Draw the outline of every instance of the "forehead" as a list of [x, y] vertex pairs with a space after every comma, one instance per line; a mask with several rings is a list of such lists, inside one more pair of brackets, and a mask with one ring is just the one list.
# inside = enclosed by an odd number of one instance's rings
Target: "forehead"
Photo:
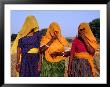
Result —
[[60, 29], [61, 28], [57, 25], [53, 25], [55, 26], [51, 26], [53, 27], [54, 31], [59, 31]]

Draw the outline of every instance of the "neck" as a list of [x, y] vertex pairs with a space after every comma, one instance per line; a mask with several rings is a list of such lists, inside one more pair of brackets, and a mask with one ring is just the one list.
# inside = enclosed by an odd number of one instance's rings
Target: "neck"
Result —
[[79, 35], [78, 37], [82, 42], [83, 40]]
[[27, 35], [28, 36], [33, 36], [34, 32], [32, 32]]

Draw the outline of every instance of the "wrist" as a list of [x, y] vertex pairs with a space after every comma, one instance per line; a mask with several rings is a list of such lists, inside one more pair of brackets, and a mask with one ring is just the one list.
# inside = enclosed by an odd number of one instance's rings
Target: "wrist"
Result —
[[49, 47], [49, 45], [44, 45], [47, 47]]
[[65, 56], [63, 51], [62, 54], [63, 58]]

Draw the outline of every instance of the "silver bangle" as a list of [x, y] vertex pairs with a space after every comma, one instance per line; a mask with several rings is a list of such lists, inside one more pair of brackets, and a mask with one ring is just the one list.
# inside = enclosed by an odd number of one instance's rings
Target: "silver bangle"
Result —
[[64, 51], [63, 53], [62, 51], [63, 55], [62, 55], [64, 58]]
[[49, 47], [47, 44], [46, 47]]

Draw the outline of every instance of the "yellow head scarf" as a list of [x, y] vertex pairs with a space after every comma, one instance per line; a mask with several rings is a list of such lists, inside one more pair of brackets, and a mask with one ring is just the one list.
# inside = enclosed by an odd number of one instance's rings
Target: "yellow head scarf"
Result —
[[60, 26], [55, 22], [52, 22], [49, 27], [47, 31], [45, 36], [42, 38], [41, 42], [41, 46], [44, 45], [46, 45], [51, 39], [53, 35], [54, 37], [54, 32], [57, 31], [57, 38], [59, 38], [55, 40], [45, 52], [45, 57], [47, 61], [52, 62], [58, 62], [65, 59], [63, 56], [58, 56], [54, 58], [51, 57], [51, 54], [54, 52], [64, 52], [64, 46], [68, 46], [68, 42], [67, 41], [61, 34]]
[[35, 33], [36, 32], [38, 31], [38, 24], [35, 17], [33, 16], [27, 16], [27, 17], [22, 27], [15, 40], [12, 46], [11, 51], [13, 53], [17, 53], [18, 40], [23, 37], [27, 35], [33, 28]]
[[94, 49], [95, 50], [96, 50], [98, 46], [97, 43], [96, 39], [93, 34], [88, 23], [81, 23], [79, 26], [78, 31], [81, 29], [85, 29], [85, 33], [84, 33], [87, 39], [87, 40], [89, 43]]

